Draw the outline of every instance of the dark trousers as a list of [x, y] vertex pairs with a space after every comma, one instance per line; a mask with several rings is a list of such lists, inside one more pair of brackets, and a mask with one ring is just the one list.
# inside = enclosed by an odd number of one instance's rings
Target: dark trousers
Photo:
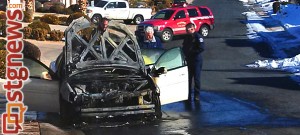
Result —
[[189, 85], [189, 99], [191, 99], [192, 91], [192, 83], [194, 80], [194, 96], [199, 96], [199, 94], [201, 87], [201, 78], [202, 62], [202, 57], [195, 59], [188, 59], [187, 62], [188, 67]]

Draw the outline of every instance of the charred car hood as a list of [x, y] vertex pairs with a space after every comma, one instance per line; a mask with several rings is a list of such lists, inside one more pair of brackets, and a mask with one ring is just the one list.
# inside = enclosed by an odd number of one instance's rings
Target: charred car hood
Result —
[[81, 17], [71, 23], [68, 27], [65, 32], [66, 36], [66, 44], [64, 49], [65, 61], [67, 70], [66, 72], [70, 74], [83, 71], [87, 69], [92, 70], [99, 69], [99, 67], [125, 67], [145, 72], [145, 67], [144, 63], [139, 46], [134, 35], [126, 26], [126, 25], [118, 23], [114, 21], [110, 21], [108, 25], [108, 29], [102, 35], [97, 29], [95, 25], [85, 18]]

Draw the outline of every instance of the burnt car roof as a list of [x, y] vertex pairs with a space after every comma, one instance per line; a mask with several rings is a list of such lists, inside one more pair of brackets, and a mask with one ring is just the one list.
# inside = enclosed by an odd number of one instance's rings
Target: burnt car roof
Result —
[[[68, 67], [70, 72], [82, 69], [90, 68], [109, 67], [122, 67], [133, 68], [139, 70], [145, 71], [145, 67], [144, 63], [138, 43], [133, 33], [123, 24], [113, 21], [109, 22], [107, 31], [103, 35], [103, 40], [99, 41], [100, 33], [96, 30], [96, 26], [86, 18], [82, 17], [75, 20], [69, 25], [65, 31], [66, 39], [66, 43], [64, 51], [65, 59], [66, 66]], [[90, 35], [84, 35], [84, 33], [95, 33]]]

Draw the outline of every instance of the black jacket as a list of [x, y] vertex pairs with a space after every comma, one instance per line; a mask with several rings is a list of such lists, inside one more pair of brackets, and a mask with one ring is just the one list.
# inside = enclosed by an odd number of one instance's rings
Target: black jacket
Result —
[[200, 57], [201, 57], [201, 52], [205, 51], [204, 50], [204, 43], [203, 36], [196, 32], [195, 33], [191, 35], [192, 34], [187, 35], [184, 39], [183, 43], [183, 47], [182, 48], [185, 56], [187, 60], [196, 59]]

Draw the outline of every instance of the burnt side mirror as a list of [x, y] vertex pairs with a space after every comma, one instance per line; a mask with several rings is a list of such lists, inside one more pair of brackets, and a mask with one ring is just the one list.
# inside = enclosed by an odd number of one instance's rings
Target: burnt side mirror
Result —
[[167, 69], [165, 67], [161, 67], [155, 71], [157, 75], [166, 74], [167, 73]]

